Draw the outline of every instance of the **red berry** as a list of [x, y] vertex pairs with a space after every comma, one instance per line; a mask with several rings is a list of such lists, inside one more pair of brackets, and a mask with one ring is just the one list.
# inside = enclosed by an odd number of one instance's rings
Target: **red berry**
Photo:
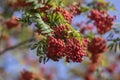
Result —
[[101, 37], [95, 37], [92, 41], [88, 46], [88, 51], [89, 51], [93, 54], [97, 54], [105, 52], [107, 49], [107, 44], [106, 40]]
[[68, 63], [71, 59], [73, 62], [81, 62], [82, 60], [83, 56], [86, 56], [87, 42], [88, 44], [87, 40], [84, 40], [82, 44], [83, 45], [80, 45], [80, 41], [76, 38], [70, 38], [72, 39], [67, 39], [66, 43], [66, 47], [65, 51], [66, 55], [66, 60]]
[[18, 18], [17, 17], [13, 17], [13, 18], [8, 20], [5, 22], [7, 29], [9, 29], [20, 26], [21, 25], [18, 21]]
[[70, 29], [67, 25], [59, 25], [61, 26], [56, 26], [54, 29], [54, 34], [56, 38], [58, 38], [62, 39], [68, 36], [67, 32], [71, 30]]
[[70, 10], [71, 14], [75, 15], [79, 15], [81, 12], [79, 9], [78, 5], [70, 5], [69, 8], [69, 12]]
[[99, 34], [103, 34], [111, 30], [113, 26], [114, 23], [113, 22], [116, 18], [116, 16], [112, 17], [105, 11], [99, 10], [93, 10], [95, 9], [91, 10], [89, 17], [90, 19], [94, 20], [94, 24], [97, 28]]
[[35, 77], [35, 75], [31, 72], [24, 70], [21, 75], [21, 79], [19, 80], [33, 80]]
[[66, 20], [70, 23], [72, 22], [73, 16], [72, 14], [65, 9], [61, 7], [57, 7], [54, 12], [58, 13], [59, 11], [61, 13]]
[[63, 52], [65, 48], [65, 44], [63, 40], [54, 38], [55, 37], [50, 36], [49, 38], [48, 45], [48, 50], [47, 57], [51, 58], [52, 60], [57, 61], [65, 55], [65, 53], [63, 53]]

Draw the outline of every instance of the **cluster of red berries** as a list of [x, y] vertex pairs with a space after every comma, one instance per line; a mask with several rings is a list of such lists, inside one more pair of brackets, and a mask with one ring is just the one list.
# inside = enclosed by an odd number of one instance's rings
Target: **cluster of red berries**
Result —
[[31, 5], [31, 3], [26, 3], [25, 0], [16, 0], [16, 2], [10, 3], [10, 7], [11, 6], [14, 8], [23, 8], [27, 6]]
[[102, 54], [92, 54], [91, 57], [91, 64], [90, 64], [86, 73], [85, 80], [96, 80], [94, 76], [93, 75], [94, 72], [96, 71], [97, 67], [99, 64], [100, 63]]
[[50, 38], [49, 36], [48, 49], [47, 57], [48, 57], [55, 61], [58, 61], [60, 58], [65, 57], [66, 57], [66, 62], [70, 62], [70, 60], [74, 62], [81, 62], [84, 55], [85, 57], [86, 53], [88, 40], [87, 39], [83, 40], [82, 44], [80, 46], [80, 41], [76, 38], [70, 38], [65, 40], [61, 39], [57, 39], [52, 36]]
[[94, 72], [96, 71], [97, 67], [99, 64], [100, 63], [102, 54], [92, 54], [91, 57], [91, 64], [90, 64], [86, 73], [85, 80], [96, 80], [94, 76], [93, 75]]
[[50, 36], [49, 38], [48, 45], [48, 51], [47, 56], [53, 60], [55, 61], [59, 61], [57, 60], [59, 59], [65, 55], [65, 53], [64, 55], [65, 44], [63, 40], [54, 38], [55, 37]]
[[97, 68], [97, 64], [95, 63], [91, 63], [88, 68], [85, 76], [85, 80], [96, 80], [96, 79], [93, 74]]
[[[45, 14], [46, 15], [42, 16], [42, 18], [44, 22], [50, 22], [50, 21], [47, 15], [48, 15], [47, 12], [49, 10], [51, 10], [49, 9], [53, 6], [45, 3], [42, 3], [44, 6], [37, 9]], [[40, 3], [41, 3], [41, 2], [40, 1]]]
[[89, 43], [88, 47], [88, 51], [89, 51], [93, 54], [97, 54], [105, 52], [107, 48], [107, 44], [106, 40], [101, 37], [97, 36], [99, 37], [96, 37], [93, 39], [91, 43]]
[[94, 71], [96, 70], [101, 58], [102, 53], [101, 55], [101, 53], [105, 52], [107, 48], [107, 45], [106, 40], [100, 37], [95, 37], [92, 41], [92, 42], [88, 44], [88, 51], [92, 52], [91, 53], [91, 57], [90, 60], [91, 58], [91, 63], [89, 67], [88, 68], [87, 73], [85, 77], [86, 80], [96, 80], [93, 76]]
[[6, 26], [7, 29], [11, 29], [15, 27], [17, 27], [21, 25], [18, 21], [18, 18], [16, 17], [12, 17], [14, 18], [10, 19], [5, 22]]
[[79, 15], [81, 12], [78, 6], [76, 5], [70, 5], [69, 8], [69, 12], [70, 10], [71, 14], [75, 15]]
[[82, 57], [85, 56], [86, 56], [87, 45], [88, 43], [88, 39], [83, 40], [82, 45], [80, 45], [80, 41], [76, 38], [70, 38], [72, 39], [67, 39], [66, 42], [67, 42], [66, 45], [65, 53], [67, 54], [66, 57], [66, 62], [70, 62], [71, 59], [73, 62], [81, 62], [82, 61]]
[[56, 26], [54, 29], [55, 38], [59, 38], [62, 39], [68, 36], [69, 36], [67, 32], [71, 30], [70, 29], [67, 25], [59, 25], [61, 26]]
[[21, 76], [20, 80], [34, 80], [35, 79], [35, 75], [31, 72], [24, 70], [21, 75]]
[[39, 8], [39, 10], [45, 13], [46, 13], [46, 10], [48, 10], [53, 6], [46, 4], [44, 4], [44, 7]]
[[94, 76], [93, 75], [94, 72], [96, 71], [97, 67], [99, 64], [100, 63], [102, 54], [94, 54], [96, 55], [92, 54], [91, 57], [91, 64], [90, 64], [86, 73], [85, 80], [96, 80]]
[[73, 37], [68, 33], [71, 32], [71, 28], [70, 30], [69, 26], [65, 25], [59, 25], [61, 26], [57, 26], [52, 30], [54, 30], [53, 33], [54, 35], [49, 37], [48, 46], [48, 50], [47, 57], [51, 58], [52, 60], [57, 61], [61, 58], [64, 57], [66, 58], [66, 62], [70, 62], [71, 61], [76, 62], [80, 62], [82, 61], [82, 57], [85, 56], [86, 56], [87, 45], [89, 41], [88, 39], [81, 40], [81, 43], [80, 40], [75, 37]]
[[72, 14], [65, 9], [61, 7], [57, 7], [54, 11], [56, 13], [60, 12], [66, 20], [70, 23], [72, 22], [73, 16]]
[[112, 17], [105, 11], [94, 9], [92, 10], [91, 11], [89, 17], [90, 19], [94, 20], [94, 24], [97, 28], [99, 34], [103, 34], [109, 31], [110, 31], [113, 26], [114, 22], [113, 22], [116, 18], [116, 16]]

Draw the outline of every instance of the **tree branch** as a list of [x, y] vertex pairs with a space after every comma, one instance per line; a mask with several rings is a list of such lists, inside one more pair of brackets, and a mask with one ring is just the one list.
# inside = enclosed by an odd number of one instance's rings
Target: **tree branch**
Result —
[[27, 43], [35, 41], [35, 38], [31, 38], [29, 39], [19, 43], [14, 46], [7, 48], [3, 49], [5, 50], [0, 51], [0, 55], [1, 55], [10, 50], [13, 50], [14, 49]]
[[120, 38], [116, 38], [114, 39], [107, 39], [107, 41], [120, 41]]
[[3, 27], [0, 32], [0, 45], [1, 43], [2, 35], [4, 31]]

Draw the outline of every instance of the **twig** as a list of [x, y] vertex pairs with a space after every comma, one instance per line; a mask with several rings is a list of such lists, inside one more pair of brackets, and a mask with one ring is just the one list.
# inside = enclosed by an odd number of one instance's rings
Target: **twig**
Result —
[[0, 45], [1, 43], [2, 35], [4, 31], [3, 27], [0, 32]]
[[1, 55], [10, 50], [13, 50], [14, 49], [27, 43], [35, 41], [35, 38], [31, 38], [29, 39], [19, 43], [14, 46], [7, 48], [1, 51], [0, 54]]
[[120, 41], [120, 38], [116, 38], [114, 39], [107, 39], [107, 41]]

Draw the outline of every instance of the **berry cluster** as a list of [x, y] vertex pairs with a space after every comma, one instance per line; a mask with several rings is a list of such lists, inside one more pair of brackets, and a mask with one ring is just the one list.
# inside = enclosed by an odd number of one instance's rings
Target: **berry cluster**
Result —
[[82, 44], [80, 46], [80, 41], [76, 38], [70, 38], [65, 40], [59, 39], [57, 39], [51, 36], [52, 37], [49, 37], [48, 47], [48, 51], [47, 56], [48, 57], [55, 61], [59, 61], [57, 60], [63, 57], [66, 57], [66, 62], [70, 62], [71, 59], [73, 62], [81, 62], [82, 61], [82, 57], [86, 55], [86, 52], [88, 40], [87, 39], [83, 40]]
[[92, 10], [91, 11], [89, 17], [90, 19], [94, 20], [94, 24], [97, 28], [99, 34], [103, 34], [109, 31], [110, 31], [113, 26], [114, 22], [113, 22], [116, 18], [116, 16], [112, 17], [105, 11], [99, 10], [95, 9], [97, 10], [94, 9]]
[[12, 29], [12, 28], [22, 25], [18, 22], [18, 18], [16, 17], [12, 17], [14, 18], [10, 19], [5, 22], [7, 30], [8, 29]]
[[91, 64], [90, 64], [86, 73], [85, 80], [96, 80], [94, 76], [93, 75], [93, 74], [96, 70], [98, 65], [99, 65], [101, 59], [101, 55], [103, 54], [92, 54], [91, 57]]
[[106, 40], [101, 37], [95, 37], [92, 41], [88, 46], [88, 51], [89, 51], [93, 54], [97, 54], [105, 52], [107, 48], [107, 44]]
[[70, 10], [71, 14], [75, 15], [79, 15], [81, 12], [78, 6], [76, 5], [70, 5], [69, 8], [69, 12]]
[[34, 80], [35, 76], [33, 73], [25, 70], [26, 71], [23, 71], [21, 75], [21, 79], [19, 80]]
[[96, 79], [93, 74], [97, 68], [97, 64], [95, 63], [91, 63], [88, 68], [85, 76], [85, 80], [96, 80]]
[[87, 73], [85, 77], [85, 80], [95, 80], [95, 78], [93, 76], [94, 71], [97, 69], [97, 65], [99, 65], [101, 58], [102, 53], [101, 55], [101, 53], [105, 52], [107, 48], [107, 45], [106, 40], [100, 37], [95, 37], [89, 45], [88, 43], [88, 51], [92, 52], [91, 53], [91, 59], [90, 57], [91, 61], [91, 64], [88, 68]]
[[91, 53], [91, 57], [90, 60], [91, 58], [91, 63], [89, 67], [88, 68], [85, 78], [85, 80], [96, 80], [93, 76], [93, 74], [97, 68], [98, 64], [99, 65], [101, 58], [102, 53], [101, 55], [101, 53], [105, 52], [107, 48], [107, 45], [106, 40], [100, 37], [95, 37], [92, 41], [92, 42], [88, 44], [88, 51], [92, 52]]
[[14, 8], [21, 8], [31, 5], [31, 3], [26, 3], [25, 0], [16, 0], [16, 2], [10, 3], [10, 7], [11, 6]]
[[102, 54], [98, 53], [100, 54], [91, 54], [91, 58], [90, 58], [93, 64], [97, 64], [96, 65], [100, 63], [101, 59], [100, 61]]
[[48, 43], [48, 50], [47, 57], [51, 58], [52, 60], [57, 61], [61, 58], [64, 57], [66, 58], [66, 62], [70, 62], [71, 61], [76, 62], [80, 62], [82, 61], [82, 57], [85, 56], [86, 56], [87, 45], [89, 41], [88, 39], [82, 39], [80, 43], [80, 40], [78, 38], [74, 37], [71, 36], [69, 32], [72, 32], [70, 28], [68, 27], [70, 26], [64, 25], [60, 25], [55, 27], [54, 26], [53, 36], [50, 36], [48, 40], [49, 40]]
[[44, 7], [39, 8], [39, 10], [45, 13], [46, 13], [46, 10], [48, 10], [53, 6], [46, 4], [44, 4]]
[[111, 74], [114, 74], [116, 69], [118, 66], [118, 64], [114, 62], [113, 63], [105, 68], [105, 70]]
[[54, 33], [56, 38], [58, 38], [62, 39], [68, 36], [68, 33], [66, 32], [70, 31], [70, 28], [66, 25], [59, 25], [61, 26], [56, 26], [54, 29]]
[[73, 15], [65, 9], [61, 7], [57, 7], [54, 11], [56, 13], [60, 12], [69, 23], [71, 23], [73, 18]]
[[55, 37], [50, 36], [49, 38], [48, 45], [48, 51], [47, 56], [53, 60], [55, 61], [59, 61], [57, 60], [64, 56], [64, 53], [63, 53], [65, 46], [65, 44], [63, 40], [54, 38]]
[[82, 61], [82, 57], [85, 56], [86, 56], [86, 52], [88, 40], [87, 39], [83, 40], [82, 45], [80, 45], [80, 41], [76, 38], [70, 38], [72, 39], [67, 39], [66, 42], [67, 42], [66, 45], [65, 53], [67, 54], [66, 59], [67, 62], [70, 62], [71, 59], [73, 62], [81, 62]]

